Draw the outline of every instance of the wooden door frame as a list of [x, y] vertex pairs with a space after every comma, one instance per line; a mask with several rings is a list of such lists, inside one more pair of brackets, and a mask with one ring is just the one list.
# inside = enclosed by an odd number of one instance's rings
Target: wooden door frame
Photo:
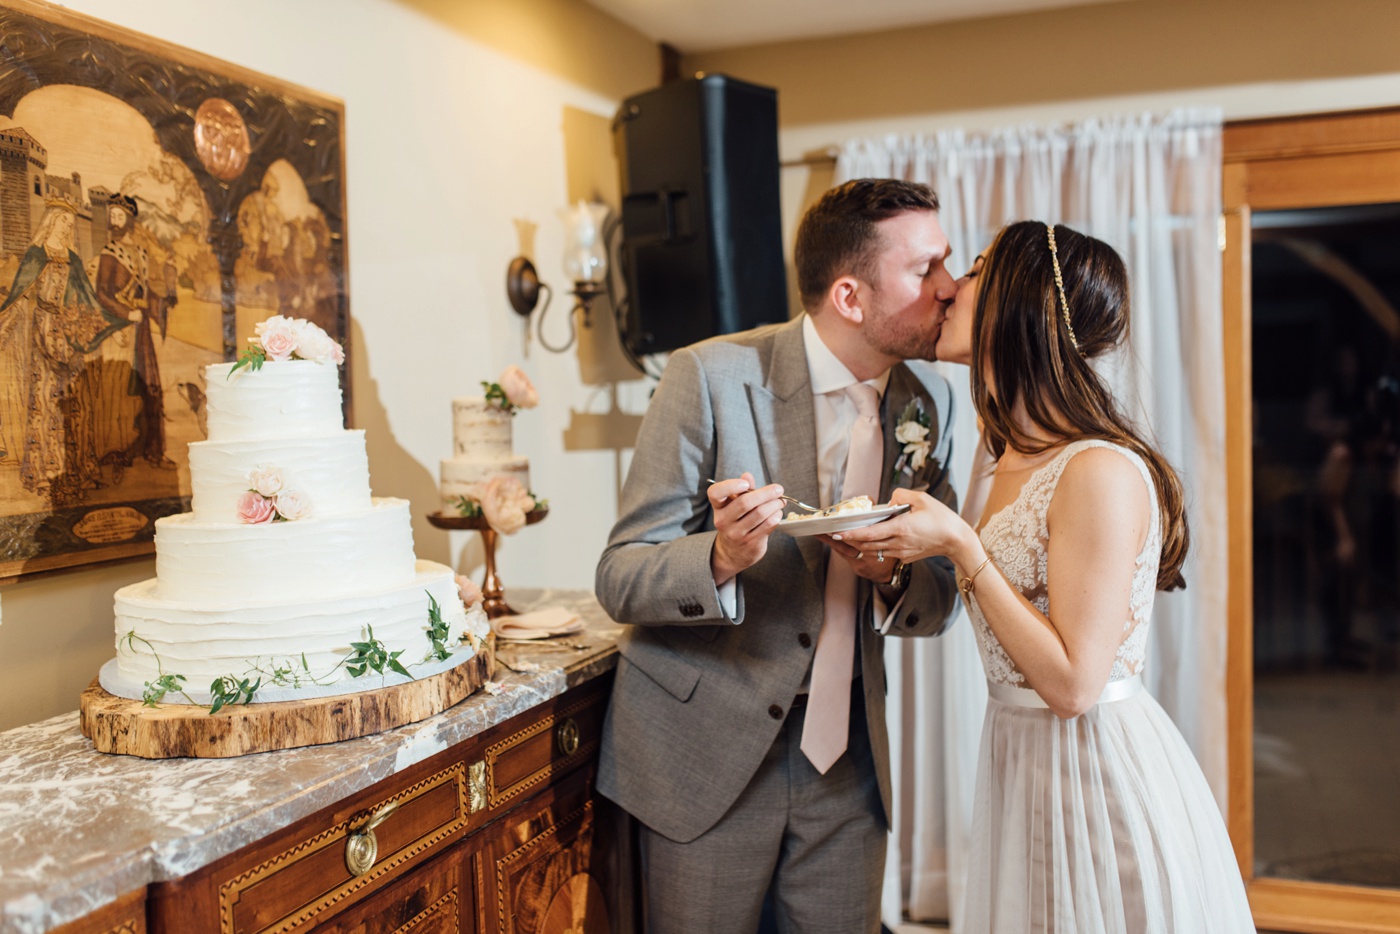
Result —
[[1252, 458], [1252, 407], [1250, 217], [1252, 211], [1400, 201], [1400, 108], [1228, 123], [1223, 132], [1223, 331], [1225, 366], [1229, 563], [1227, 688], [1229, 773], [1228, 826], [1256, 922], [1261, 929], [1317, 934], [1400, 934], [1400, 890], [1254, 877]]

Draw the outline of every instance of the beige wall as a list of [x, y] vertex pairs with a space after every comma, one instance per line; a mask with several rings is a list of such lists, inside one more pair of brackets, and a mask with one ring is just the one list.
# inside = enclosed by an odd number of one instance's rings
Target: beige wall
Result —
[[[571, 199], [597, 192], [616, 201], [616, 169], [607, 126], [620, 98], [658, 83], [658, 50], [646, 37], [577, 0], [249, 0], [191, 3], [186, 0], [66, 0], [68, 8], [344, 99], [354, 425], [366, 429], [373, 491], [411, 500], [417, 553], [481, 578], [481, 550], [475, 534], [436, 531], [423, 518], [436, 508], [439, 460], [451, 454], [450, 399], [475, 393], [509, 363], [520, 363], [540, 387], [541, 405], [515, 419], [515, 448], [532, 459], [532, 487], [552, 502], [549, 520], [505, 540], [499, 558], [501, 578], [510, 586], [591, 587], [595, 561], [616, 513], [617, 491], [629, 455], [616, 427], [634, 427], [650, 386], [622, 363], [605, 308], [574, 350], [557, 356], [542, 351], [507, 305], [503, 281], [509, 260], [523, 249], [535, 258], [541, 277], [562, 293], [563, 230], [554, 212]], [[153, 561], [140, 560], [112, 567], [56, 574], [0, 588], [0, 730], [76, 710], [78, 695], [113, 653], [112, 592], [153, 574]], [[566, 295], [559, 294], [545, 324], [556, 344], [566, 335]]]
[[1388, 0], [1129, 0], [1118, 2], [846, 36], [779, 43], [685, 56], [682, 70], [720, 72], [780, 89], [780, 119], [784, 128], [953, 110], [967, 111], [1117, 95], [1175, 91], [1187, 96], [1195, 89], [1261, 82], [1287, 82], [1400, 72], [1400, 5]]

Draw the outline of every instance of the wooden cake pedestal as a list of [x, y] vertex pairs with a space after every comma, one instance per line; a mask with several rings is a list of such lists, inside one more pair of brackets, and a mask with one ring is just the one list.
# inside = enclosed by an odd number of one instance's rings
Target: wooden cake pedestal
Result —
[[[435, 513], [427, 516], [430, 523], [436, 527], [451, 530], [475, 530], [481, 533], [485, 556], [485, 576], [482, 584], [483, 606], [489, 619], [519, 614], [505, 602], [503, 585], [496, 572], [495, 556], [498, 534], [482, 516], [468, 517]], [[526, 514], [526, 525], [533, 525], [543, 520], [548, 514], [548, 508], [537, 508]]]
[[221, 758], [288, 748], [331, 743], [376, 733], [431, 717], [467, 698], [489, 680], [494, 670], [494, 633], [480, 652], [450, 670], [406, 683], [354, 693], [302, 700], [226, 705], [212, 716], [205, 706], [163, 703], [154, 709], [138, 701], [109, 694], [96, 678], [80, 696], [80, 728], [98, 751], [150, 758], [194, 757]]

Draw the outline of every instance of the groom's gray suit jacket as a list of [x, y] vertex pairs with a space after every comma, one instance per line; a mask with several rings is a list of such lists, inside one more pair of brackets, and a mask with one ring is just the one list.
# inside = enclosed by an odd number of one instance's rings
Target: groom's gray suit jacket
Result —
[[[596, 596], [613, 619], [627, 625], [602, 743], [598, 790], [663, 836], [687, 843], [714, 825], [750, 781], [771, 745], [811, 663], [822, 621], [827, 549], [815, 538], [772, 533], [765, 557], [737, 577], [737, 614], [731, 620], [722, 609], [709, 565], [715, 530], [705, 482], [752, 473], [758, 485], [780, 482], [788, 494], [810, 504], [819, 502], [814, 408], [800, 317], [787, 323], [714, 339], [673, 353], [645, 417], [622, 495], [621, 513], [597, 568]], [[885, 446], [881, 502], [894, 486], [921, 487], [956, 509], [948, 477], [950, 392], [947, 383], [927, 363], [911, 362], [893, 367], [882, 405]], [[859, 660], [872, 749], [886, 816], [891, 813], [882, 639], [871, 622], [871, 586], [862, 579], [858, 597]], [[956, 601], [952, 566], [941, 558], [916, 562], [908, 589], [887, 634], [901, 636], [933, 635], [943, 630]], [[929, 459], [919, 471], [891, 476], [900, 448], [895, 439], [896, 421], [914, 399], [931, 418]]]

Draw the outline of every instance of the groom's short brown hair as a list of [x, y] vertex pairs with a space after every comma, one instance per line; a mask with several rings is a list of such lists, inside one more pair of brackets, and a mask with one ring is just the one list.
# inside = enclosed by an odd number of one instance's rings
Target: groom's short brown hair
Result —
[[877, 223], [910, 211], [938, 211], [940, 206], [936, 193], [925, 184], [894, 179], [867, 179], [852, 180], [828, 191], [804, 215], [797, 232], [794, 257], [800, 298], [805, 309], [811, 310], [820, 304], [831, 284], [842, 275], [851, 274], [873, 284], [874, 260], [882, 245]]

